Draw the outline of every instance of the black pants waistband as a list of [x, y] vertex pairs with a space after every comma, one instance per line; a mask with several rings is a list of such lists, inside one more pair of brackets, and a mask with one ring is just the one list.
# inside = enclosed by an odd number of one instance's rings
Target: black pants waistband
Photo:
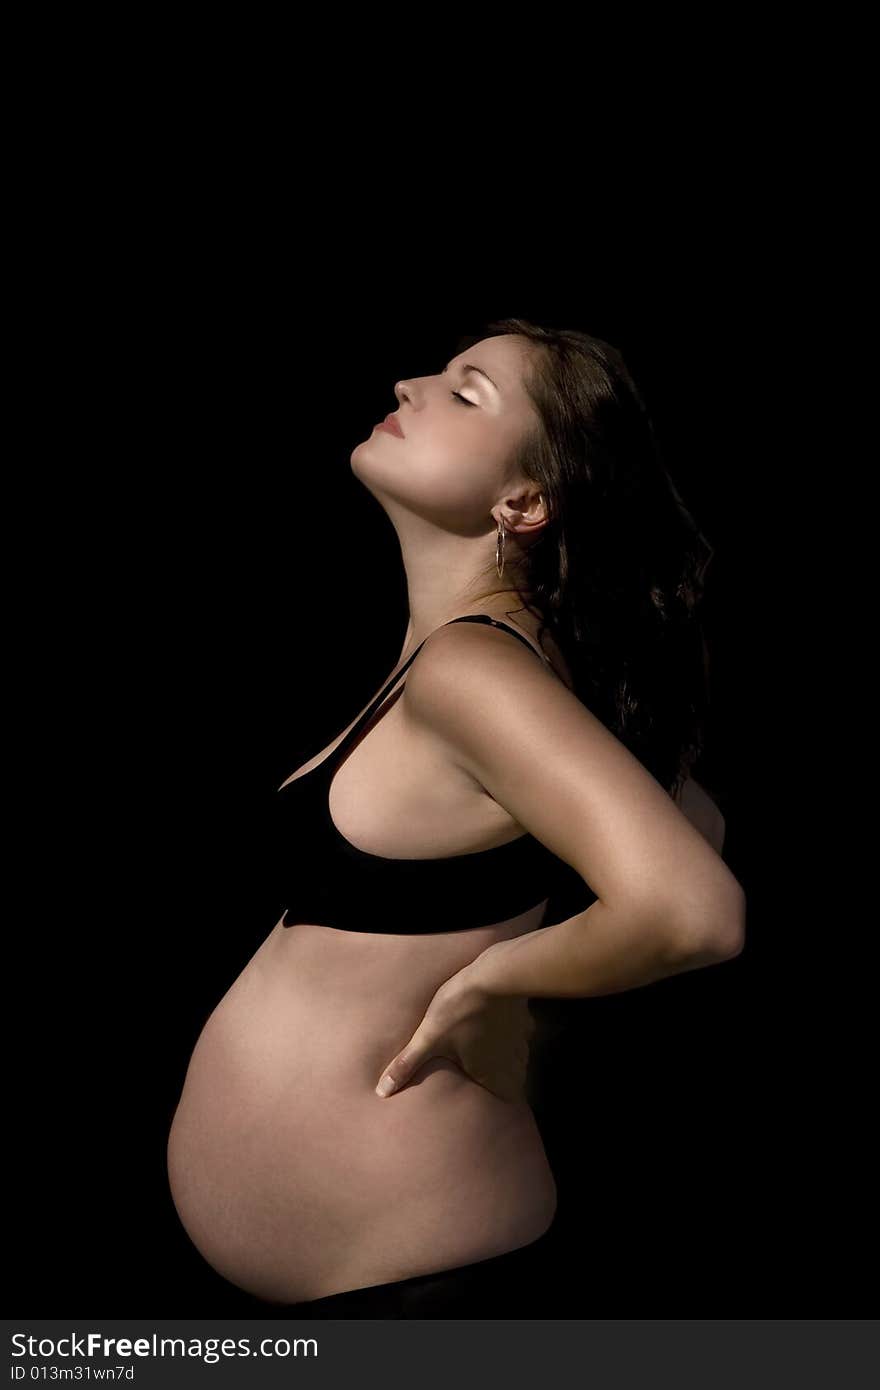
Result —
[[452, 1269], [337, 1293], [319, 1299], [293, 1304], [278, 1305], [278, 1315], [292, 1314], [304, 1318], [398, 1318], [465, 1317], [488, 1318], [553, 1316], [553, 1253], [557, 1243], [557, 1224], [555, 1220], [544, 1234], [523, 1247]]

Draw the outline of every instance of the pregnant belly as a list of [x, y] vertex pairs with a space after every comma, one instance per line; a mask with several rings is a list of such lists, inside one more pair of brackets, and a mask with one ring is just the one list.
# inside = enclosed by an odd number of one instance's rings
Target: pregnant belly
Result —
[[271, 1301], [294, 1302], [463, 1265], [528, 1244], [548, 1228], [556, 1208], [556, 1187], [533, 1115], [527, 1104], [504, 1101], [476, 1083], [448, 1059], [432, 1058], [400, 1093], [384, 1101], [373, 1093], [383, 1065], [410, 1039], [428, 1001], [395, 1006], [395, 991], [322, 987], [312, 971], [265, 969], [269, 938], [208, 1019], [194, 1049], [168, 1140], [168, 1174], [173, 1201], [189, 1237], [214, 1269], [241, 1289]]

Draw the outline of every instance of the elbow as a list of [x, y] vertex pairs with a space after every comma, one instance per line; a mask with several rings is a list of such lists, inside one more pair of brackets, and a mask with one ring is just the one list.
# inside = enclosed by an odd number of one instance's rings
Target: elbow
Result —
[[702, 910], [691, 913], [685, 922], [680, 922], [674, 933], [674, 948], [678, 955], [692, 962], [716, 963], [734, 958], [742, 953], [745, 943], [746, 903], [745, 893], [737, 883], [735, 890], [721, 900], [715, 899]]

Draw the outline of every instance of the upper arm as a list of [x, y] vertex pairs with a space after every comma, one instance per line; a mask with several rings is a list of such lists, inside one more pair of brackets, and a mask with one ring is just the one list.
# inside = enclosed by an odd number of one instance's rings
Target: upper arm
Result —
[[442, 740], [450, 757], [474, 777], [515, 820], [582, 876], [589, 887], [605, 904], [646, 907], [651, 914], [693, 922], [737, 899], [742, 889], [725, 864], [654, 777], [584, 704], [518, 643], [492, 628], [460, 623], [437, 630], [423, 646], [408, 675], [404, 695], [408, 717], [428, 728]]

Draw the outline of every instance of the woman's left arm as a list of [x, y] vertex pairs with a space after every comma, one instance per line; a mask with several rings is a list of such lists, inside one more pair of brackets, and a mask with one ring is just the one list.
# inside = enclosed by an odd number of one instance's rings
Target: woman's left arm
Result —
[[498, 1000], [513, 997], [584, 997], [622, 991], [737, 956], [744, 942], [746, 906], [744, 891], [719, 854], [651, 774], [578, 698], [519, 646], [490, 628], [464, 624], [444, 627], [427, 641], [411, 671], [402, 695], [403, 715], [441, 741], [447, 755], [550, 850], [579, 873], [598, 901], [571, 919], [493, 944], [440, 987], [413, 1039], [388, 1068], [400, 1086], [429, 1055], [457, 1055], [464, 1040], [475, 1054], [480, 1050], [480, 1016], [497, 1020], [485, 1029], [501, 1027]]
[[492, 992], [565, 998], [625, 990], [739, 954], [745, 934], [745, 893], [715, 847], [723, 837], [706, 831], [701, 804], [714, 805], [704, 793], [696, 816], [692, 778], [677, 802], [581, 701], [516, 642], [491, 629], [461, 622], [437, 631], [424, 646], [403, 689], [403, 715], [440, 742], [446, 755], [547, 847], [578, 872], [599, 900], [569, 920], [496, 944], [475, 961], [470, 977]]
[[728, 902], [718, 901], [713, 911], [689, 923], [651, 915], [634, 907], [613, 908], [599, 899], [584, 911], [562, 922], [489, 945], [461, 974], [460, 986], [471, 987], [490, 995], [580, 998], [619, 992], [645, 985], [668, 976], [724, 961], [738, 955], [744, 942], [745, 899], [741, 891]]
[[462, 623], [442, 628], [427, 640], [410, 672], [401, 697], [402, 715], [441, 746], [446, 757], [546, 847], [577, 871], [604, 907], [579, 915], [559, 938], [576, 944], [579, 926], [589, 934], [600, 931], [599, 922], [616, 920], [629, 942], [643, 930], [698, 943], [701, 951], [716, 944], [725, 957], [742, 927], [744, 892], [708, 836], [685, 786], [681, 808], [632, 752], [562, 683], [517, 642], [491, 628]]
[[[668, 918], [653, 922], [636, 908], [614, 910], [600, 900], [570, 919], [490, 946], [467, 968], [473, 983], [487, 993], [549, 997], [586, 997], [623, 991], [672, 975], [730, 959], [740, 954], [745, 940], [746, 898], [737, 880], [731, 879], [729, 904], [720, 895], [695, 916], [690, 926], [680, 920], [671, 932]], [[723, 844], [725, 825], [721, 811], [693, 777], [688, 778], [675, 801], [690, 822], [719, 855]]]
[[522, 1042], [534, 1030], [527, 1008], [527, 997], [586, 997], [623, 991], [732, 958], [742, 949], [746, 902], [742, 895], [731, 905], [719, 910], [711, 930], [704, 919], [688, 931], [681, 922], [674, 929], [667, 919], [657, 920], [635, 910], [612, 909], [600, 900], [570, 919], [490, 945], [470, 963], [441, 984], [413, 1036], [383, 1070], [376, 1089], [381, 1098], [400, 1091], [429, 1059], [438, 1055], [456, 1060], [472, 1078], [506, 1100], [523, 1099], [527, 1058]]

